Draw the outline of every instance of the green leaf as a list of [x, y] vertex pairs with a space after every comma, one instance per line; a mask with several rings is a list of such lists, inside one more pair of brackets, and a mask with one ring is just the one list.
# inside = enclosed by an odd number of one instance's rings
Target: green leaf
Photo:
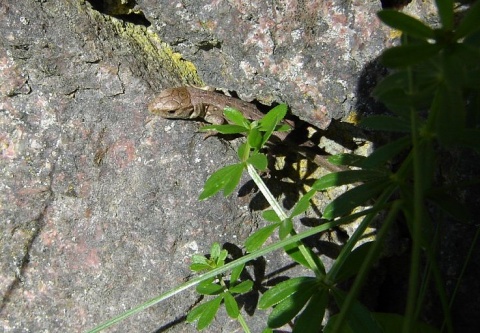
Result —
[[408, 120], [402, 118], [383, 115], [376, 116], [369, 116], [368, 118], [364, 118], [360, 123], [359, 126], [370, 130], [377, 130], [393, 132], [397, 132], [406, 133], [410, 132], [410, 124]]
[[204, 303], [197, 306], [190, 311], [187, 316], [186, 321], [190, 323], [194, 321], [200, 317], [204, 310], [206, 306], [206, 303]]
[[[347, 317], [347, 323], [351, 331], [347, 330], [343, 330], [340, 332], [359, 332], [380, 333], [384, 333], [378, 324], [373, 318], [372, 313], [364, 306], [359, 302], [355, 301], [352, 306]], [[345, 292], [342, 291], [336, 288], [332, 288], [332, 293], [337, 304], [339, 308], [341, 308], [346, 296]], [[335, 321], [334, 317], [337, 316], [332, 316], [324, 330], [325, 333], [332, 333], [332, 327]]]
[[204, 284], [202, 285], [206, 285], [209, 284], [214, 283], [215, 279], [216, 280], [218, 279], [215, 277], [211, 277], [209, 278], [208, 278], [199, 282], [199, 285]]
[[199, 294], [206, 295], [217, 295], [223, 292], [224, 288], [220, 285], [215, 283], [209, 283], [207, 284], [201, 284], [197, 285], [196, 290]]
[[266, 327], [268, 328], [266, 328], [261, 332], [264, 333], [273, 333], [273, 329]]
[[236, 319], [239, 315], [239, 310], [238, 305], [236, 301], [232, 295], [228, 292], [225, 292], [223, 296], [226, 310], [228, 315], [232, 318]]
[[324, 190], [330, 187], [339, 186], [350, 184], [358, 182], [366, 182], [381, 179], [386, 177], [386, 174], [384, 172], [373, 170], [348, 170], [340, 172], [327, 174], [316, 180], [312, 187], [315, 191], [319, 191]]
[[[457, 44], [451, 48], [452, 52], [447, 59], [449, 59], [448, 64], [444, 65], [450, 68], [449, 72], [454, 72], [448, 76], [447, 83], [454, 87], [470, 88], [476, 90], [478, 90], [480, 86], [480, 79], [478, 76], [480, 68], [478, 59], [480, 59], [480, 42], [478, 42], [478, 46], [469, 45], [466, 41], [465, 43]], [[452, 82], [451, 80], [457, 80]], [[480, 36], [480, 29], [479, 34]]]
[[334, 281], [331, 282], [335, 283], [339, 283], [357, 274], [359, 269], [364, 261], [368, 252], [373, 244], [373, 242], [369, 242], [363, 244], [352, 251], [348, 255], [345, 260], [342, 264]]
[[264, 310], [279, 303], [288, 297], [302, 289], [309, 289], [317, 285], [317, 279], [312, 277], [296, 277], [280, 283], [270, 289], [263, 294], [259, 301], [258, 308]]
[[[218, 310], [220, 305], [223, 298], [224, 297], [217, 297], [207, 302], [202, 304], [202, 312], [201, 310], [199, 317], [198, 315], [197, 329], [201, 330], [209, 326], [210, 324], [213, 320]], [[192, 323], [193, 319], [189, 321], [189, 316], [187, 316], [187, 321]]]
[[226, 250], [222, 250], [219, 255], [217, 259], [217, 267], [225, 265], [224, 264], [224, 262], [228, 255], [228, 251]]
[[266, 156], [264, 155], [266, 154], [259, 153], [255, 153], [248, 158], [247, 163], [251, 164], [252, 165], [257, 169], [261, 171], [265, 170], [267, 167], [268, 161]]
[[275, 129], [276, 132], [283, 132], [290, 131], [292, 128], [287, 124], [279, 124], [281, 125], [277, 125], [277, 127]]
[[281, 221], [277, 214], [276, 213], [273, 209], [269, 210], [265, 210], [262, 214], [262, 217], [266, 220], [270, 222], [280, 223]]
[[410, 147], [411, 143], [410, 137], [406, 136], [389, 143], [379, 147], [371, 154], [358, 165], [360, 167], [366, 169], [374, 169], [383, 165], [401, 152]]
[[269, 111], [260, 121], [260, 126], [261, 130], [265, 132], [263, 136], [263, 140], [261, 144], [263, 146], [269, 139], [272, 134], [276, 129], [279, 122], [285, 117], [287, 110], [287, 106], [284, 104], [280, 104]]
[[[296, 242], [295, 244], [291, 244], [284, 247], [285, 252], [296, 262], [309, 269], [312, 269], [309, 262], [307, 261], [303, 255], [303, 253], [299, 250], [298, 245]], [[315, 265], [320, 271], [324, 276], [325, 273], [325, 268], [322, 262], [319, 258], [317, 254], [315, 254], [309, 247], [305, 247], [306, 251], [308, 252], [310, 257], [314, 260], [315, 264]]]
[[268, 322], [269, 327], [276, 328], [280, 327], [286, 324], [292, 320], [300, 311], [305, 305], [312, 293], [300, 292], [296, 294], [297, 297], [292, 296], [284, 300], [274, 307], [268, 318], [267, 324]]
[[[430, 101], [435, 91], [441, 75], [441, 71], [437, 56], [429, 61], [414, 67], [412, 71], [401, 69], [387, 76], [377, 85], [372, 93], [373, 97], [380, 101], [391, 111], [408, 121], [410, 113], [409, 114], [410, 107], [424, 109], [430, 106]], [[414, 89], [409, 89], [411, 76], [413, 76]]]
[[432, 106], [432, 112], [435, 112], [435, 130], [437, 137], [442, 144], [447, 145], [454, 143], [457, 137], [463, 130], [465, 123], [465, 114], [463, 104], [462, 92], [458, 89], [451, 89], [445, 84], [440, 84]]
[[[309, 262], [307, 261], [301, 252], [298, 248], [298, 244], [297, 243], [293, 243], [288, 245], [284, 247], [284, 251], [296, 262], [309, 269], [311, 269]], [[313, 251], [309, 251], [313, 254], [313, 258], [316, 255], [312, 253], [314, 252]], [[307, 248], [307, 251], [311, 249]]]
[[244, 268], [245, 264], [241, 264], [233, 268], [231, 273], [230, 280], [230, 284], [233, 285], [234, 285], [239, 278]]
[[255, 251], [261, 247], [272, 233], [278, 226], [278, 224], [271, 224], [258, 230], [256, 232], [249, 236], [245, 242], [245, 247], [248, 252], [251, 253]]
[[332, 163], [332, 164], [339, 165], [356, 166], [360, 163], [366, 158], [363, 156], [352, 154], [337, 154], [329, 157], [328, 156], [328, 161]]
[[364, 204], [367, 200], [375, 199], [378, 194], [391, 184], [386, 178], [381, 180], [373, 181], [368, 183], [362, 184], [342, 194], [327, 205], [324, 211], [323, 217], [328, 220], [350, 213], [354, 209]]
[[248, 143], [242, 143], [239, 147], [237, 151], [237, 155], [242, 162], [244, 162], [244, 159], [249, 157], [248, 156], [246, 150], [248, 145], [246, 144]]
[[250, 125], [250, 121], [249, 121], [244, 117], [243, 113], [235, 109], [230, 107], [226, 107], [224, 110], [224, 115], [227, 120], [232, 123], [242, 127], [248, 129]]
[[288, 108], [286, 104], [279, 104], [268, 112], [261, 120], [260, 122], [260, 126], [262, 130], [267, 131], [271, 128], [275, 128], [280, 121], [282, 121], [286, 114]]
[[[444, 57], [441, 58], [441, 64], [442, 68], [439, 68], [439, 76], [441, 79], [436, 83], [445, 84], [449, 91], [457, 92], [458, 91], [461, 98], [457, 102], [463, 103], [462, 89], [465, 85], [466, 78], [474, 73], [472, 70], [478, 69], [479, 67], [480, 48], [473, 48], [468, 45], [456, 44], [449, 48]], [[478, 86], [474, 88], [478, 89]]]
[[317, 287], [317, 282], [314, 278], [313, 280], [306, 283], [301, 284], [294, 292], [289, 295], [289, 297], [285, 298], [275, 306], [268, 318], [268, 326], [275, 328], [280, 327], [287, 323], [295, 317], [305, 305], [312, 296], [314, 291]]
[[386, 24], [391, 27], [397, 29], [414, 37], [425, 39], [433, 39], [435, 36], [434, 30], [420, 21], [410, 16], [398, 11], [392, 10], [383, 10], [377, 13], [378, 17]]
[[253, 281], [249, 280], [245, 280], [247, 281], [243, 281], [237, 285], [229, 289], [229, 290], [231, 293], [240, 294], [246, 293], [253, 289]]
[[192, 263], [189, 268], [193, 271], [196, 271], [209, 270], [212, 268], [211, 263], [205, 256], [196, 254], [192, 256]]
[[409, 94], [403, 89], [393, 89], [388, 91], [382, 92], [383, 93], [376, 98], [381, 102], [392, 112], [402, 117], [404, 117], [409, 114], [410, 107], [414, 107], [413, 97]]
[[243, 133], [248, 131], [249, 130], [244, 127], [236, 125], [224, 124], [222, 125], [205, 125], [201, 127], [200, 127], [199, 131], [204, 132], [212, 131], [217, 132], [223, 134], [236, 134]]
[[278, 126], [276, 125], [278, 121], [278, 119], [275, 119], [271, 122], [266, 122], [265, 124], [261, 122], [260, 125], [260, 129], [264, 132], [263, 134], [263, 138], [261, 144], [261, 146], [265, 145], [265, 144], [270, 138], [272, 134]]
[[381, 102], [392, 112], [404, 118], [408, 113], [409, 109], [414, 106], [414, 102], [411, 95], [407, 94], [407, 92], [403, 89], [390, 89], [392, 90], [381, 92], [383, 93], [376, 98]]
[[302, 196], [295, 205], [289, 217], [291, 219], [303, 213], [308, 209], [310, 205], [310, 201], [317, 191], [313, 189], [312, 189]]
[[451, 0], [435, 0], [438, 11], [438, 14], [440, 17], [442, 24], [443, 30], [445, 30], [449, 31], [453, 29], [454, 18], [453, 5], [453, 1]]
[[202, 255], [194, 254], [192, 257], [192, 263], [201, 264], [208, 264], [208, 261], [206, 257]]
[[466, 11], [465, 15], [459, 24], [455, 31], [454, 38], [457, 40], [467, 36], [480, 29], [480, 2], [476, 1], [476, 2], [472, 4], [470, 8]]
[[407, 95], [407, 91], [409, 84], [409, 73], [405, 70], [399, 70], [385, 77], [374, 89], [372, 93], [372, 96], [387, 106], [391, 111], [402, 115], [407, 112], [403, 110], [408, 110], [408, 106], [412, 104], [410, 101], [411, 97]]
[[238, 164], [230, 165], [220, 169], [211, 175], [207, 180], [204, 186], [204, 189], [200, 195], [198, 200], [203, 200], [215, 194], [224, 188], [224, 196], [231, 194], [239, 182], [243, 171], [244, 165], [241, 163]]
[[247, 137], [247, 141], [249, 145], [257, 150], [258, 150], [261, 148], [263, 141], [263, 136], [261, 132], [259, 131], [258, 127], [253, 127], [249, 132]]
[[279, 230], [279, 235], [280, 239], [283, 239], [288, 236], [293, 229], [293, 224], [291, 219], [289, 218], [287, 218], [280, 223]]
[[219, 298], [221, 303], [222, 298], [220, 297], [216, 297], [216, 298], [201, 304], [195, 307], [189, 312], [187, 316], [186, 321], [190, 323], [198, 319], [203, 313], [206, 309], [206, 308], [210, 307], [212, 301], [214, 301], [218, 299]]
[[326, 308], [328, 304], [328, 290], [324, 289], [321, 289], [314, 293], [307, 305], [295, 322], [294, 328], [292, 333], [317, 333], [321, 331], [321, 326]]
[[390, 74], [381, 80], [378, 84], [373, 90], [372, 95], [376, 98], [381, 98], [382, 95], [392, 90], [396, 91], [400, 90], [404, 90], [408, 87], [408, 83], [409, 77], [406, 71], [400, 70], [402, 71], [397, 71]]
[[406, 45], [394, 47], [389, 49], [385, 50], [381, 56], [381, 61], [385, 66], [394, 68], [399, 67], [405, 67], [413, 65], [424, 61], [430, 58], [439, 53], [441, 47], [435, 44], [422, 44], [418, 45]]
[[471, 221], [473, 217], [468, 208], [456, 198], [444, 192], [440, 191], [434, 192], [427, 192], [427, 198], [431, 200], [439, 209], [445, 212], [454, 218], [462, 222], [466, 222]]
[[218, 242], [214, 242], [211, 247], [210, 251], [210, 255], [211, 259], [215, 259], [214, 260], [218, 258], [220, 254], [221, 250], [220, 244]]
[[211, 266], [209, 264], [205, 264], [195, 263], [193, 264], [191, 264], [189, 268], [193, 271], [198, 272], [198, 271], [207, 270], [211, 269]]

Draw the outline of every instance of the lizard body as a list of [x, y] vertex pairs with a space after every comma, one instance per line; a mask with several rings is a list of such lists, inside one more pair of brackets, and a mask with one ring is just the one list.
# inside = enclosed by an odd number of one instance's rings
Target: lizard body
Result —
[[223, 111], [227, 106], [238, 110], [243, 113], [245, 117], [254, 120], [260, 119], [263, 115], [253, 104], [214, 92], [191, 87], [179, 87], [164, 90], [152, 100], [148, 107], [149, 111], [154, 114], [170, 119], [190, 119], [203, 118], [207, 123], [218, 124], [226, 123], [223, 115]]
[[[153, 114], [169, 119], [202, 119], [209, 123], [216, 124], [222, 124], [226, 122], [223, 116], [223, 111], [226, 107], [230, 107], [242, 112], [245, 117], [252, 120], [257, 120], [265, 116], [253, 104], [231, 97], [214, 92], [191, 87], [180, 87], [176, 88], [170, 88], [162, 91], [152, 100], [148, 106], [148, 110]], [[324, 157], [320, 155], [315, 155], [313, 162], [334, 172], [346, 170], [345, 168], [335, 165], [330, 162]], [[279, 132], [275, 134], [281, 141], [286, 141], [286, 132]], [[313, 147], [313, 142], [307, 142], [304, 146]], [[294, 144], [289, 144], [294, 148], [299, 148]]]

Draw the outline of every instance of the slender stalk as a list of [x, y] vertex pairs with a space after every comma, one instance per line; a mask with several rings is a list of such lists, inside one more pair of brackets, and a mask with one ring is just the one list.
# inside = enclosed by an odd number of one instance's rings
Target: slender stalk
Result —
[[373, 208], [373, 212], [365, 216], [363, 220], [349, 239], [342, 249], [339, 255], [327, 275], [329, 281], [336, 281], [337, 275], [346, 259], [350, 254], [353, 249], [363, 235], [370, 223], [376, 215], [384, 206], [387, 203], [393, 192], [397, 188], [393, 187], [389, 187], [380, 195], [375, 204]]
[[251, 332], [244, 318], [240, 313], [239, 316], [236, 318], [238, 322], [239, 322], [243, 329], [245, 333], [251, 333]]
[[[422, 237], [422, 219], [424, 212], [423, 207], [424, 197], [423, 180], [422, 182], [423, 170], [422, 159], [420, 143], [420, 139], [417, 116], [414, 108], [410, 108], [410, 115], [412, 142], [413, 168], [413, 218], [411, 222], [412, 230], [412, 242], [411, 261], [409, 278], [407, 302], [405, 314], [405, 322], [402, 331], [404, 333], [410, 333], [416, 320], [415, 316], [418, 287]], [[408, 69], [409, 81], [409, 90], [413, 95], [413, 83], [412, 70]]]
[[[368, 274], [368, 272], [375, 259], [381, 245], [383, 245], [383, 240], [389, 230], [391, 225], [395, 220], [401, 205], [400, 201], [395, 202], [390, 210], [385, 222], [382, 226], [373, 244], [360, 268], [354, 283], [341, 307], [341, 311], [335, 321], [335, 324], [331, 332], [342, 332], [345, 324], [347, 324], [349, 311], [353, 305]], [[383, 205], [384, 202], [389, 199], [393, 191], [392, 189], [391, 189], [384, 192], [381, 196], [378, 201]], [[378, 214], [372, 213], [365, 217], [361, 224], [370, 224], [364, 222], [370, 221]], [[342, 253], [350, 254], [351, 250], [347, 252], [342, 250]]]
[[[278, 202], [273, 196], [255, 169], [252, 165], [248, 164], [246, 169], [266, 199], [272, 207], [277, 215], [282, 221], [288, 218]], [[308, 263], [310, 267], [314, 272], [317, 277], [324, 277], [324, 275], [313, 259], [311, 253], [307, 249], [303, 243], [298, 242], [297, 246], [300, 251], [305, 259]], [[296, 234], [293, 230], [290, 234], [291, 237]]]
[[[455, 297], [461, 284], [461, 281], [467, 268], [478, 240], [480, 233], [480, 228], [477, 228], [476, 232], [470, 246], [470, 248], [463, 265], [453, 292], [448, 306], [449, 310], [453, 307]], [[452, 323], [447, 321], [450, 319], [447, 315], [442, 325], [441, 332], [444, 332], [445, 328], [447, 328], [449, 332], [453, 332]]]
[[267, 201], [280, 219], [283, 220], [287, 219], [289, 217], [285, 213], [282, 208], [278, 202], [274, 197], [253, 166], [247, 163], [247, 170], [249, 174], [252, 178], [256, 185], [257, 185]]

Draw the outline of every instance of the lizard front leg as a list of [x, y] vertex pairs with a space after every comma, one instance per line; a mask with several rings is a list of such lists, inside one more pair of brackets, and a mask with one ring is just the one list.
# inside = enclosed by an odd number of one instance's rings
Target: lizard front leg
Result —
[[226, 123], [226, 121], [223, 115], [223, 110], [222, 110], [215, 106], [211, 105], [205, 105], [205, 111], [204, 120], [210, 124], [219, 125]]
[[[198, 109], [203, 108], [201, 111], [203, 114], [203, 119], [208, 123], [215, 125], [221, 125], [227, 122], [224, 118], [225, 117], [220, 116], [219, 109], [212, 105], [206, 104], [200, 104], [193, 107]], [[212, 130], [208, 130], [205, 134], [204, 140], [211, 136], [217, 135], [218, 133], [219, 132]], [[197, 111], [200, 112], [200, 110]]]

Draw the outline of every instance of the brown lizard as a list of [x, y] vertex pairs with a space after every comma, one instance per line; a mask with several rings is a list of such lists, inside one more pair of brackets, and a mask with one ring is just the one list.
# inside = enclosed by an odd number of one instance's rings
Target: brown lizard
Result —
[[[226, 107], [230, 107], [242, 112], [245, 117], [252, 120], [257, 120], [265, 116], [253, 104], [231, 97], [214, 92], [191, 87], [180, 87], [163, 90], [148, 104], [148, 109], [152, 114], [159, 115], [164, 118], [173, 119], [202, 119], [209, 123], [216, 124], [222, 124], [226, 122], [223, 116], [223, 111]], [[330, 162], [323, 156], [317, 154], [313, 159], [315, 163], [334, 172], [346, 170], [345, 168], [335, 165]], [[279, 132], [275, 134], [280, 140], [285, 141], [287, 134], [284, 132]], [[306, 147], [313, 147], [313, 142], [307, 142]], [[297, 145], [290, 145], [294, 147]]]

